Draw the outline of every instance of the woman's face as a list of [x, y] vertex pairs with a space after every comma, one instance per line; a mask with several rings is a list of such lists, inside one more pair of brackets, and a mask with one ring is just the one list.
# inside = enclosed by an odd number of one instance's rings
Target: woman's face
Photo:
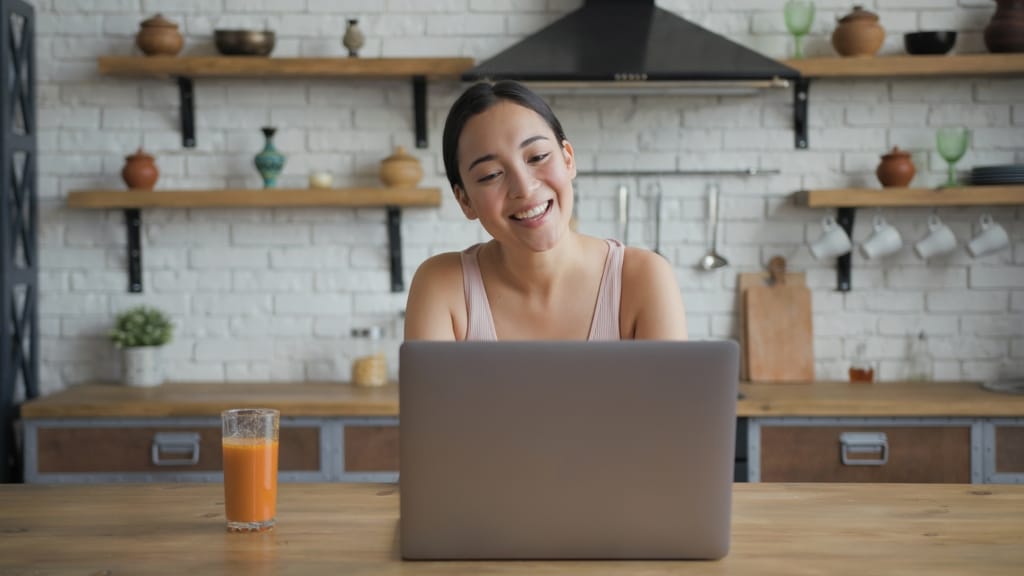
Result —
[[480, 218], [482, 226], [502, 244], [517, 243], [534, 251], [545, 251], [554, 246], [568, 228], [573, 206], [572, 181], [576, 175], [572, 146], [567, 142], [558, 142], [554, 133], [541, 116], [528, 108], [509, 102], [501, 102], [468, 121], [458, 141], [458, 167], [464, 190], [456, 189], [456, 195], [467, 218]]

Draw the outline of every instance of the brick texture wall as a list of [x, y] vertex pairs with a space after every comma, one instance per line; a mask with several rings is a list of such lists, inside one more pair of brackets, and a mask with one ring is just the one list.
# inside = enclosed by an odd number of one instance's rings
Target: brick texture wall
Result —
[[[37, 7], [42, 389], [47, 392], [85, 381], [118, 379], [120, 357], [104, 336], [117, 312], [140, 303], [160, 306], [174, 317], [177, 338], [164, 351], [169, 380], [332, 380], [346, 378], [353, 349], [349, 328], [379, 323], [389, 329], [388, 349], [395, 350], [405, 294], [390, 293], [383, 209], [188, 209], [143, 211], [144, 294], [127, 294], [125, 234], [122, 212], [70, 210], [63, 201], [71, 189], [119, 186], [124, 156], [141, 146], [158, 157], [161, 188], [259, 187], [252, 159], [262, 146], [261, 125], [278, 126], [277, 145], [288, 157], [281, 186], [303, 186], [311, 170], [331, 170], [338, 185], [374, 185], [379, 161], [402, 144], [423, 160], [426, 185], [446, 189], [442, 207], [403, 212], [405, 278], [428, 256], [486, 239], [478, 224], [466, 222], [444, 185], [439, 138], [445, 113], [462, 87], [454, 82], [433, 82], [429, 88], [429, 149], [413, 147], [410, 85], [398, 80], [196, 80], [197, 148], [185, 149], [178, 131], [177, 87], [170, 81], [98, 76], [96, 56], [136, 54], [132, 41], [140, 21], [159, 11], [179, 23], [186, 38], [185, 54], [213, 54], [214, 28], [269, 27], [279, 34], [274, 56], [341, 56], [346, 18], [359, 18], [367, 39], [362, 56], [489, 56], [580, 5], [580, 0], [39, 0]], [[603, 237], [616, 234], [617, 186], [627, 184], [635, 195], [628, 238], [635, 245], [653, 246], [652, 192], [656, 183], [665, 191], [661, 248], [677, 270], [693, 338], [734, 338], [737, 324], [736, 274], [759, 269], [776, 253], [806, 274], [813, 291], [817, 377], [842, 379], [857, 342], [865, 340], [884, 380], [906, 377], [909, 340], [924, 330], [934, 379], [981, 379], [1024, 370], [1024, 207], [937, 209], [961, 241], [977, 231], [979, 215], [989, 211], [1011, 233], [1010, 249], [976, 260], [963, 251], [924, 263], [908, 247], [925, 233], [930, 208], [884, 210], [908, 243], [899, 254], [876, 263], [854, 256], [852, 292], [838, 293], [832, 265], [812, 259], [807, 248], [827, 211], [795, 207], [790, 196], [798, 188], [872, 186], [879, 155], [896, 145], [912, 151], [919, 171], [913, 185], [934, 186], [944, 178], [944, 162], [933, 149], [936, 127], [961, 122], [972, 129], [972, 145], [960, 166], [1024, 161], [1024, 79], [961, 78], [957, 79], [815, 81], [811, 87], [810, 150], [793, 149], [791, 93], [782, 89], [750, 96], [551, 96], [585, 170], [778, 169], [780, 175], [715, 178], [722, 191], [720, 248], [732, 266], [709, 274], [694, 267], [706, 245], [704, 177], [578, 178], [580, 229]], [[781, 17], [782, 0], [672, 0], [657, 4], [773, 57], [784, 57], [791, 45]], [[984, 52], [981, 33], [995, 6], [988, 0], [865, 0], [889, 32], [883, 53], [900, 53], [902, 32], [941, 27], [961, 30], [958, 52]], [[818, 17], [806, 47], [811, 55], [830, 55], [829, 35], [837, 17], [849, 9], [847, 0], [818, 0]], [[858, 212], [855, 243], [868, 236], [873, 209]]]

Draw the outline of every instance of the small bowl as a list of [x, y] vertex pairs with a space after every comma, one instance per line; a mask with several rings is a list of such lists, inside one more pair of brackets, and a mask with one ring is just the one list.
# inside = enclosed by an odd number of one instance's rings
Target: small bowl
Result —
[[948, 53], [956, 43], [957, 35], [957, 31], [924, 31], [904, 34], [904, 45], [907, 53], [918, 55], [939, 55]]
[[263, 56], [268, 56], [273, 50], [275, 43], [275, 32], [266, 30], [231, 30], [217, 29], [214, 34], [216, 47], [221, 54], [228, 55]]

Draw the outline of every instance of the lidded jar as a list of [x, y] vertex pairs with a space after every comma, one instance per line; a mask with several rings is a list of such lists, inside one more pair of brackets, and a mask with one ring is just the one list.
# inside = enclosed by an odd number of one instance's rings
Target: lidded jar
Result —
[[158, 14], [153, 17], [143, 21], [136, 37], [136, 44], [142, 52], [148, 56], [176, 56], [184, 46], [184, 41], [176, 23], [162, 16], [162, 14]]
[[381, 344], [382, 330], [380, 326], [372, 326], [364, 328], [352, 328], [351, 333], [354, 354], [351, 371], [351, 382], [357, 386], [382, 386], [386, 384], [388, 375], [387, 359]]
[[126, 162], [122, 171], [122, 177], [129, 189], [152, 190], [157, 182], [159, 176], [159, 172], [153, 156], [144, 152], [140, 147], [136, 153], [126, 157]]
[[380, 179], [387, 187], [406, 188], [415, 188], [423, 176], [423, 170], [419, 160], [415, 157], [407, 153], [403, 146], [397, 146], [394, 154], [386, 158], [381, 162], [380, 171]]
[[878, 15], [857, 5], [852, 12], [841, 18], [831, 37], [833, 46], [838, 53], [845, 57], [865, 57], [874, 56], [881, 47], [885, 39], [885, 29], [880, 25]]
[[880, 157], [881, 161], [876, 170], [876, 175], [883, 187], [905, 187], [909, 185], [916, 173], [916, 169], [909, 152], [894, 147], [890, 152]]
[[1024, 52], [1024, 0], [996, 0], [997, 8], [990, 21], [984, 31], [984, 42], [990, 53], [1019, 53]]

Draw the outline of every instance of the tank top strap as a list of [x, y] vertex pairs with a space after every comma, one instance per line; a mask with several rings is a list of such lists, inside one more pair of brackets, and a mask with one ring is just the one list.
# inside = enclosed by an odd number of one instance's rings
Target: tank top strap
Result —
[[609, 249], [605, 264], [588, 340], [595, 341], [606, 340], [620, 340], [620, 309], [622, 278], [622, 271], [624, 255], [624, 245], [613, 239], [606, 239]]
[[461, 252], [461, 259], [463, 274], [464, 291], [467, 309], [467, 329], [465, 337], [467, 341], [476, 340], [497, 341], [496, 333], [488, 299], [480, 270], [477, 256], [481, 244], [477, 244]]

